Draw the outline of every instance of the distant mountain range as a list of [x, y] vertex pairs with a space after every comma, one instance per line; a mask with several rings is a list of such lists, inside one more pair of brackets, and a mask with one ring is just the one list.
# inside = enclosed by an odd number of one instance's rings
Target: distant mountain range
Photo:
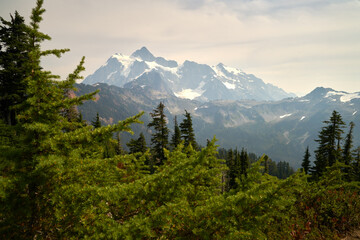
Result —
[[[162, 101], [166, 107], [165, 113], [168, 118], [169, 128], [173, 131], [173, 122], [174, 116], [178, 116], [178, 121], [181, 122], [185, 109], [192, 114], [195, 133], [197, 141], [202, 145], [206, 145], [206, 140], [216, 136], [219, 146], [227, 148], [244, 148], [259, 155], [266, 153], [275, 161], [288, 161], [295, 167], [300, 167], [306, 146], [309, 146], [312, 153], [318, 145], [314, 140], [323, 126], [323, 121], [329, 119], [333, 110], [339, 111], [347, 125], [351, 120], [356, 124], [360, 124], [360, 93], [349, 93], [336, 91], [332, 89], [319, 87], [304, 97], [296, 98], [288, 98], [281, 100], [273, 101], [235, 100], [222, 99], [204, 102], [203, 94], [195, 100], [177, 97], [170, 86], [163, 79], [159, 80], [158, 76], [162, 74], [152, 70], [142, 74], [134, 80], [124, 83], [123, 87], [112, 86], [104, 83], [89, 85], [81, 84], [77, 85], [80, 94], [91, 92], [97, 89], [101, 90], [95, 101], [90, 101], [79, 107], [85, 119], [93, 121], [98, 111], [104, 124], [110, 124], [134, 115], [141, 111], [147, 112], [143, 117], [144, 125], [134, 125], [135, 137], [125, 134], [121, 135], [124, 144], [131, 138], [137, 137], [140, 132], [144, 132], [148, 145], [150, 141], [150, 130], [145, 126], [150, 120], [149, 113]], [[354, 146], [360, 146], [359, 130], [356, 126], [354, 133]], [[168, 61], [171, 66], [175, 65], [173, 61]], [[150, 54], [147, 59], [153, 59]], [[347, 130], [345, 129], [344, 138]]]
[[142, 88], [152, 92], [152, 95], [162, 99], [166, 95], [173, 95], [180, 98], [202, 101], [203, 102], [217, 100], [238, 100], [251, 99], [259, 101], [274, 101], [283, 99], [289, 97], [295, 97], [295, 95], [287, 92], [271, 84], [266, 84], [260, 79], [251, 74], [247, 74], [239, 69], [226, 66], [220, 63], [215, 66], [206, 65], [187, 60], [180, 65], [175, 60], [167, 60], [162, 57], [155, 57], [145, 46], [140, 49], [135, 51], [131, 56], [127, 56], [120, 54], [115, 54], [109, 58], [105, 64], [98, 69], [92, 74], [85, 78], [83, 82], [85, 84], [106, 83], [110, 85], [127, 88]]
[[[227, 148], [244, 148], [259, 155], [266, 153], [275, 161], [288, 161], [295, 167], [299, 167], [307, 145], [313, 153], [317, 146], [316, 139], [324, 121], [329, 119], [333, 110], [339, 111], [347, 125], [352, 121], [356, 124], [360, 124], [360, 93], [348, 93], [320, 87], [303, 97], [298, 97], [270, 84], [265, 84], [262, 80], [235, 68], [228, 67], [220, 63], [216, 66], [212, 66], [186, 61], [180, 65], [175, 61], [155, 56], [144, 47], [134, 52], [131, 56], [116, 54], [110, 57], [105, 64], [84, 80], [82, 84], [77, 85], [80, 94], [91, 92], [97, 89], [101, 90], [95, 101], [87, 102], [79, 108], [85, 119], [89, 121], [93, 120], [98, 112], [103, 124], [110, 124], [134, 115], [141, 111], [147, 112], [142, 119], [145, 124], [132, 126], [136, 136], [122, 134], [123, 145], [133, 137], [137, 137], [140, 132], [144, 133], [148, 144], [150, 144], [150, 130], [146, 126], [150, 119], [149, 113], [153, 111], [161, 100], [164, 104], [169, 128], [173, 131], [173, 118], [177, 116], [180, 123], [185, 110], [191, 113], [197, 141], [202, 145], [206, 145], [206, 139], [210, 139], [216, 136], [219, 146]], [[360, 146], [359, 130], [354, 130], [354, 146]]]

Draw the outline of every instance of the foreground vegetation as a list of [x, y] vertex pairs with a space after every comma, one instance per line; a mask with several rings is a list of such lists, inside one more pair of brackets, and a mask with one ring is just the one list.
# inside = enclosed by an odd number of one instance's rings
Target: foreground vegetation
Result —
[[[207, 146], [199, 150], [193, 148], [192, 135], [187, 132], [187, 141], [176, 141], [171, 151], [161, 145], [165, 139], [154, 130], [153, 150], [135, 151], [130, 154], [123, 154], [119, 151], [108, 151], [116, 142], [113, 138], [114, 134], [121, 131], [131, 132], [130, 124], [139, 124], [142, 113], [111, 126], [102, 127], [84, 124], [74, 107], [93, 97], [95, 93], [71, 99], [68, 95], [83, 69], [83, 60], [64, 82], [41, 68], [40, 57], [49, 54], [62, 55], [66, 50], [41, 51], [41, 42], [50, 38], [38, 30], [42, 12], [42, 0], [38, 0], [32, 14], [30, 26], [26, 25], [21, 16], [15, 13], [10, 23], [2, 19], [1, 33], [1, 116], [0, 133], [1, 137], [0, 154], [0, 238], [8, 239], [176, 239], [336, 239], [360, 225], [360, 205], [357, 162], [339, 148], [329, 148], [338, 138], [339, 134], [328, 144], [329, 137], [324, 138], [317, 152], [318, 158], [311, 177], [301, 170], [284, 180], [267, 174], [268, 159], [266, 154], [256, 162], [243, 161], [238, 170], [227, 168], [234, 165], [217, 158], [217, 148], [215, 139], [208, 142]], [[163, 126], [164, 118], [158, 123], [156, 110], [152, 116], [154, 120], [149, 127]], [[320, 136], [340, 131], [325, 127]], [[304, 162], [304, 168], [308, 168], [308, 163]]]

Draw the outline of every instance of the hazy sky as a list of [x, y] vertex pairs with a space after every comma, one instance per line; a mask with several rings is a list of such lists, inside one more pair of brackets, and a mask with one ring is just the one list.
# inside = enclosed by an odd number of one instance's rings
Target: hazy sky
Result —
[[[41, 30], [51, 36], [52, 40], [43, 46], [49, 48], [70, 48], [71, 52], [60, 59], [52, 58], [44, 59], [44, 67], [64, 77], [75, 68], [82, 56], [86, 57], [84, 77], [91, 74], [104, 63], [113, 53], [122, 53], [128, 55], [145, 45], [154, 55], [176, 60], [181, 63], [186, 59], [211, 65], [221, 62], [226, 65], [239, 68], [287, 91], [299, 94], [309, 92], [318, 86], [322, 86], [350, 92], [360, 91], [360, 0], [100, 0], [45, 0], [44, 6], [46, 10]], [[0, 16], [9, 19], [9, 14], [16, 10], [27, 19], [36, 0], [0, 0]]]

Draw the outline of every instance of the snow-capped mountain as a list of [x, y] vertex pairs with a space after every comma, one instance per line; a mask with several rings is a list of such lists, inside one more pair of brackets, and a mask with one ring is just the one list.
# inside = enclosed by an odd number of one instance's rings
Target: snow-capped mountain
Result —
[[84, 84], [105, 83], [126, 88], [140, 86], [151, 88], [154, 90], [159, 91], [156, 87], [145, 81], [147, 79], [150, 72], [157, 72], [150, 74], [153, 82], [156, 75], [158, 83], [164, 86], [166, 85], [172, 94], [180, 98], [200, 100], [201, 101], [207, 101], [220, 99], [225, 100], [240, 100], [244, 99], [267, 100], [278, 100], [294, 96], [277, 87], [270, 84], [266, 84], [260, 79], [251, 74], [247, 74], [239, 69], [226, 66], [221, 63], [215, 66], [211, 66], [190, 61], [186, 61], [180, 65], [174, 60], [167, 60], [162, 57], [155, 57], [145, 46], [140, 49], [136, 51], [130, 56], [126, 56], [122, 54], [115, 54], [108, 59], [106, 63], [83, 81]]

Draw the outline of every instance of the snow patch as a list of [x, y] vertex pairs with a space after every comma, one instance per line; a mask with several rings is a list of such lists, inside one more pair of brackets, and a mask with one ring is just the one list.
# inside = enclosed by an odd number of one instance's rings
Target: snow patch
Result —
[[226, 78], [228, 77], [220, 70], [215, 66], [211, 66], [211, 67], [214, 71], [216, 73], [217, 77], [221, 77]]
[[110, 79], [112, 76], [113, 75], [118, 72], [116, 71], [112, 72], [107, 76], [107, 79]]
[[192, 100], [197, 97], [201, 96], [201, 95], [206, 91], [201, 88], [205, 85], [205, 82], [202, 81], [196, 89], [183, 89], [182, 91], [174, 93], [176, 97], [188, 99]]
[[134, 62], [134, 59], [128, 56], [121, 54], [116, 54], [112, 56], [112, 58], [116, 58], [118, 61], [118, 62], [122, 64], [124, 68], [123, 71], [122, 70], [124, 76], [128, 76], [129, 72], [130, 72], [130, 68]]
[[328, 98], [335, 95], [343, 95], [339, 93], [334, 91], [329, 91], [325, 96], [325, 98]]
[[206, 109], [210, 107], [207, 105], [202, 106], [198, 107], [201, 109]]
[[285, 131], [283, 134], [284, 138], [287, 140], [286, 145], [288, 145], [291, 141], [289, 137], [289, 133], [290, 135], [289, 131]]
[[304, 144], [307, 139], [308, 139], [310, 135], [309, 132], [306, 132], [304, 135], [299, 138], [301, 142], [301, 144]]
[[[348, 102], [354, 99], [360, 98], [360, 93], [349, 93], [343, 92], [329, 91], [325, 96], [325, 98], [328, 98], [334, 96], [340, 96], [340, 101], [344, 103], [347, 102]], [[333, 101], [336, 101], [336, 99], [333, 99]]]
[[291, 114], [287, 114], [280, 116], [280, 119], [288, 117], [292, 115], [292, 112]]
[[343, 95], [340, 99], [341, 102], [348, 102], [354, 99], [360, 98], [360, 93], [351, 93]]
[[193, 100], [193, 99], [202, 95], [203, 94], [195, 91], [196, 90], [190, 89], [185, 89], [180, 92], [178, 92], [174, 93], [176, 97], [187, 99]]
[[159, 64], [154, 61], [155, 62], [151, 62], [145, 61], [145, 62], [151, 70], [152, 69], [160, 69], [164, 71], [170, 72], [175, 75], [178, 76], [179, 76], [177, 72], [178, 70], [178, 68], [176, 67], [172, 68], [170, 67], [166, 67]]
[[227, 89], [235, 89], [236, 87], [236, 85], [232, 83], [227, 82], [223, 82], [223, 83]]
[[226, 71], [235, 75], [238, 75], [243, 73], [243, 71], [239, 69], [231, 67], [225, 66], [223, 66]]

